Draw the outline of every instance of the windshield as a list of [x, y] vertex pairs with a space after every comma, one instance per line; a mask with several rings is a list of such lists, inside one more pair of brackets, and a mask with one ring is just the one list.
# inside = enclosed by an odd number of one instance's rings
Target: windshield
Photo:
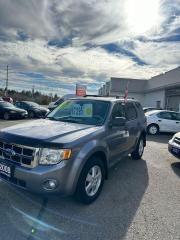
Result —
[[66, 122], [70, 122], [82, 124], [93, 125], [102, 125], [104, 122], [106, 118], [108, 112], [109, 106], [109, 102], [92, 100], [68, 100], [63, 103], [50, 113], [47, 118], [53, 120]]
[[0, 102], [0, 107], [6, 107], [13, 108], [16, 107], [12, 104], [8, 102]]

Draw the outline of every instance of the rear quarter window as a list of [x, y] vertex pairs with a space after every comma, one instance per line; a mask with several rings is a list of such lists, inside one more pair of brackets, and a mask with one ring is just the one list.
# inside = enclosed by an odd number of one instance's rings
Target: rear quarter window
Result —
[[126, 104], [125, 105], [125, 112], [127, 120], [133, 120], [137, 118], [137, 112], [135, 107], [133, 103], [128, 103]]
[[135, 105], [139, 116], [143, 118], [145, 117], [145, 115], [142, 107], [140, 103], [136, 102], [135, 101]]

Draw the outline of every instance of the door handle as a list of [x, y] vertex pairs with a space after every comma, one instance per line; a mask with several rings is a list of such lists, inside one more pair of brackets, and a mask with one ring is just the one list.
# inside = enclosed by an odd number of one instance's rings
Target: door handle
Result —
[[162, 120], [158, 120], [158, 122], [162, 122]]
[[175, 122], [178, 124], [179, 124], [179, 122]]

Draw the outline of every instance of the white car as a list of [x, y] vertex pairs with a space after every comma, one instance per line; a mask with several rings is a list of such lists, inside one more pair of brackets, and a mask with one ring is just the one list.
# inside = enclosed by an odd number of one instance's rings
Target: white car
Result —
[[152, 135], [154, 135], [160, 132], [175, 132], [175, 133], [180, 131], [180, 113], [166, 110], [155, 110], [153, 111], [152, 111], [145, 113], [147, 120], [147, 132]]
[[51, 111], [55, 109], [55, 108], [66, 100], [70, 99], [71, 98], [76, 98], [78, 97], [74, 94], [67, 94], [65, 95], [61, 98], [57, 99], [55, 102], [51, 102], [48, 107], [49, 110]]
[[175, 156], [176, 157], [180, 159], [180, 132], [179, 132], [175, 134], [169, 142], [168, 147], [169, 152]]

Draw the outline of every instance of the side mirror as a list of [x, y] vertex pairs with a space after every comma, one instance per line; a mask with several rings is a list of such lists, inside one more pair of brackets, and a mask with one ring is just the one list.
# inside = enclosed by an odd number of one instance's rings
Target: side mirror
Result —
[[113, 126], [116, 127], [120, 127], [125, 126], [126, 122], [126, 118], [122, 117], [115, 117], [115, 118], [111, 120], [110, 124], [113, 128]]

